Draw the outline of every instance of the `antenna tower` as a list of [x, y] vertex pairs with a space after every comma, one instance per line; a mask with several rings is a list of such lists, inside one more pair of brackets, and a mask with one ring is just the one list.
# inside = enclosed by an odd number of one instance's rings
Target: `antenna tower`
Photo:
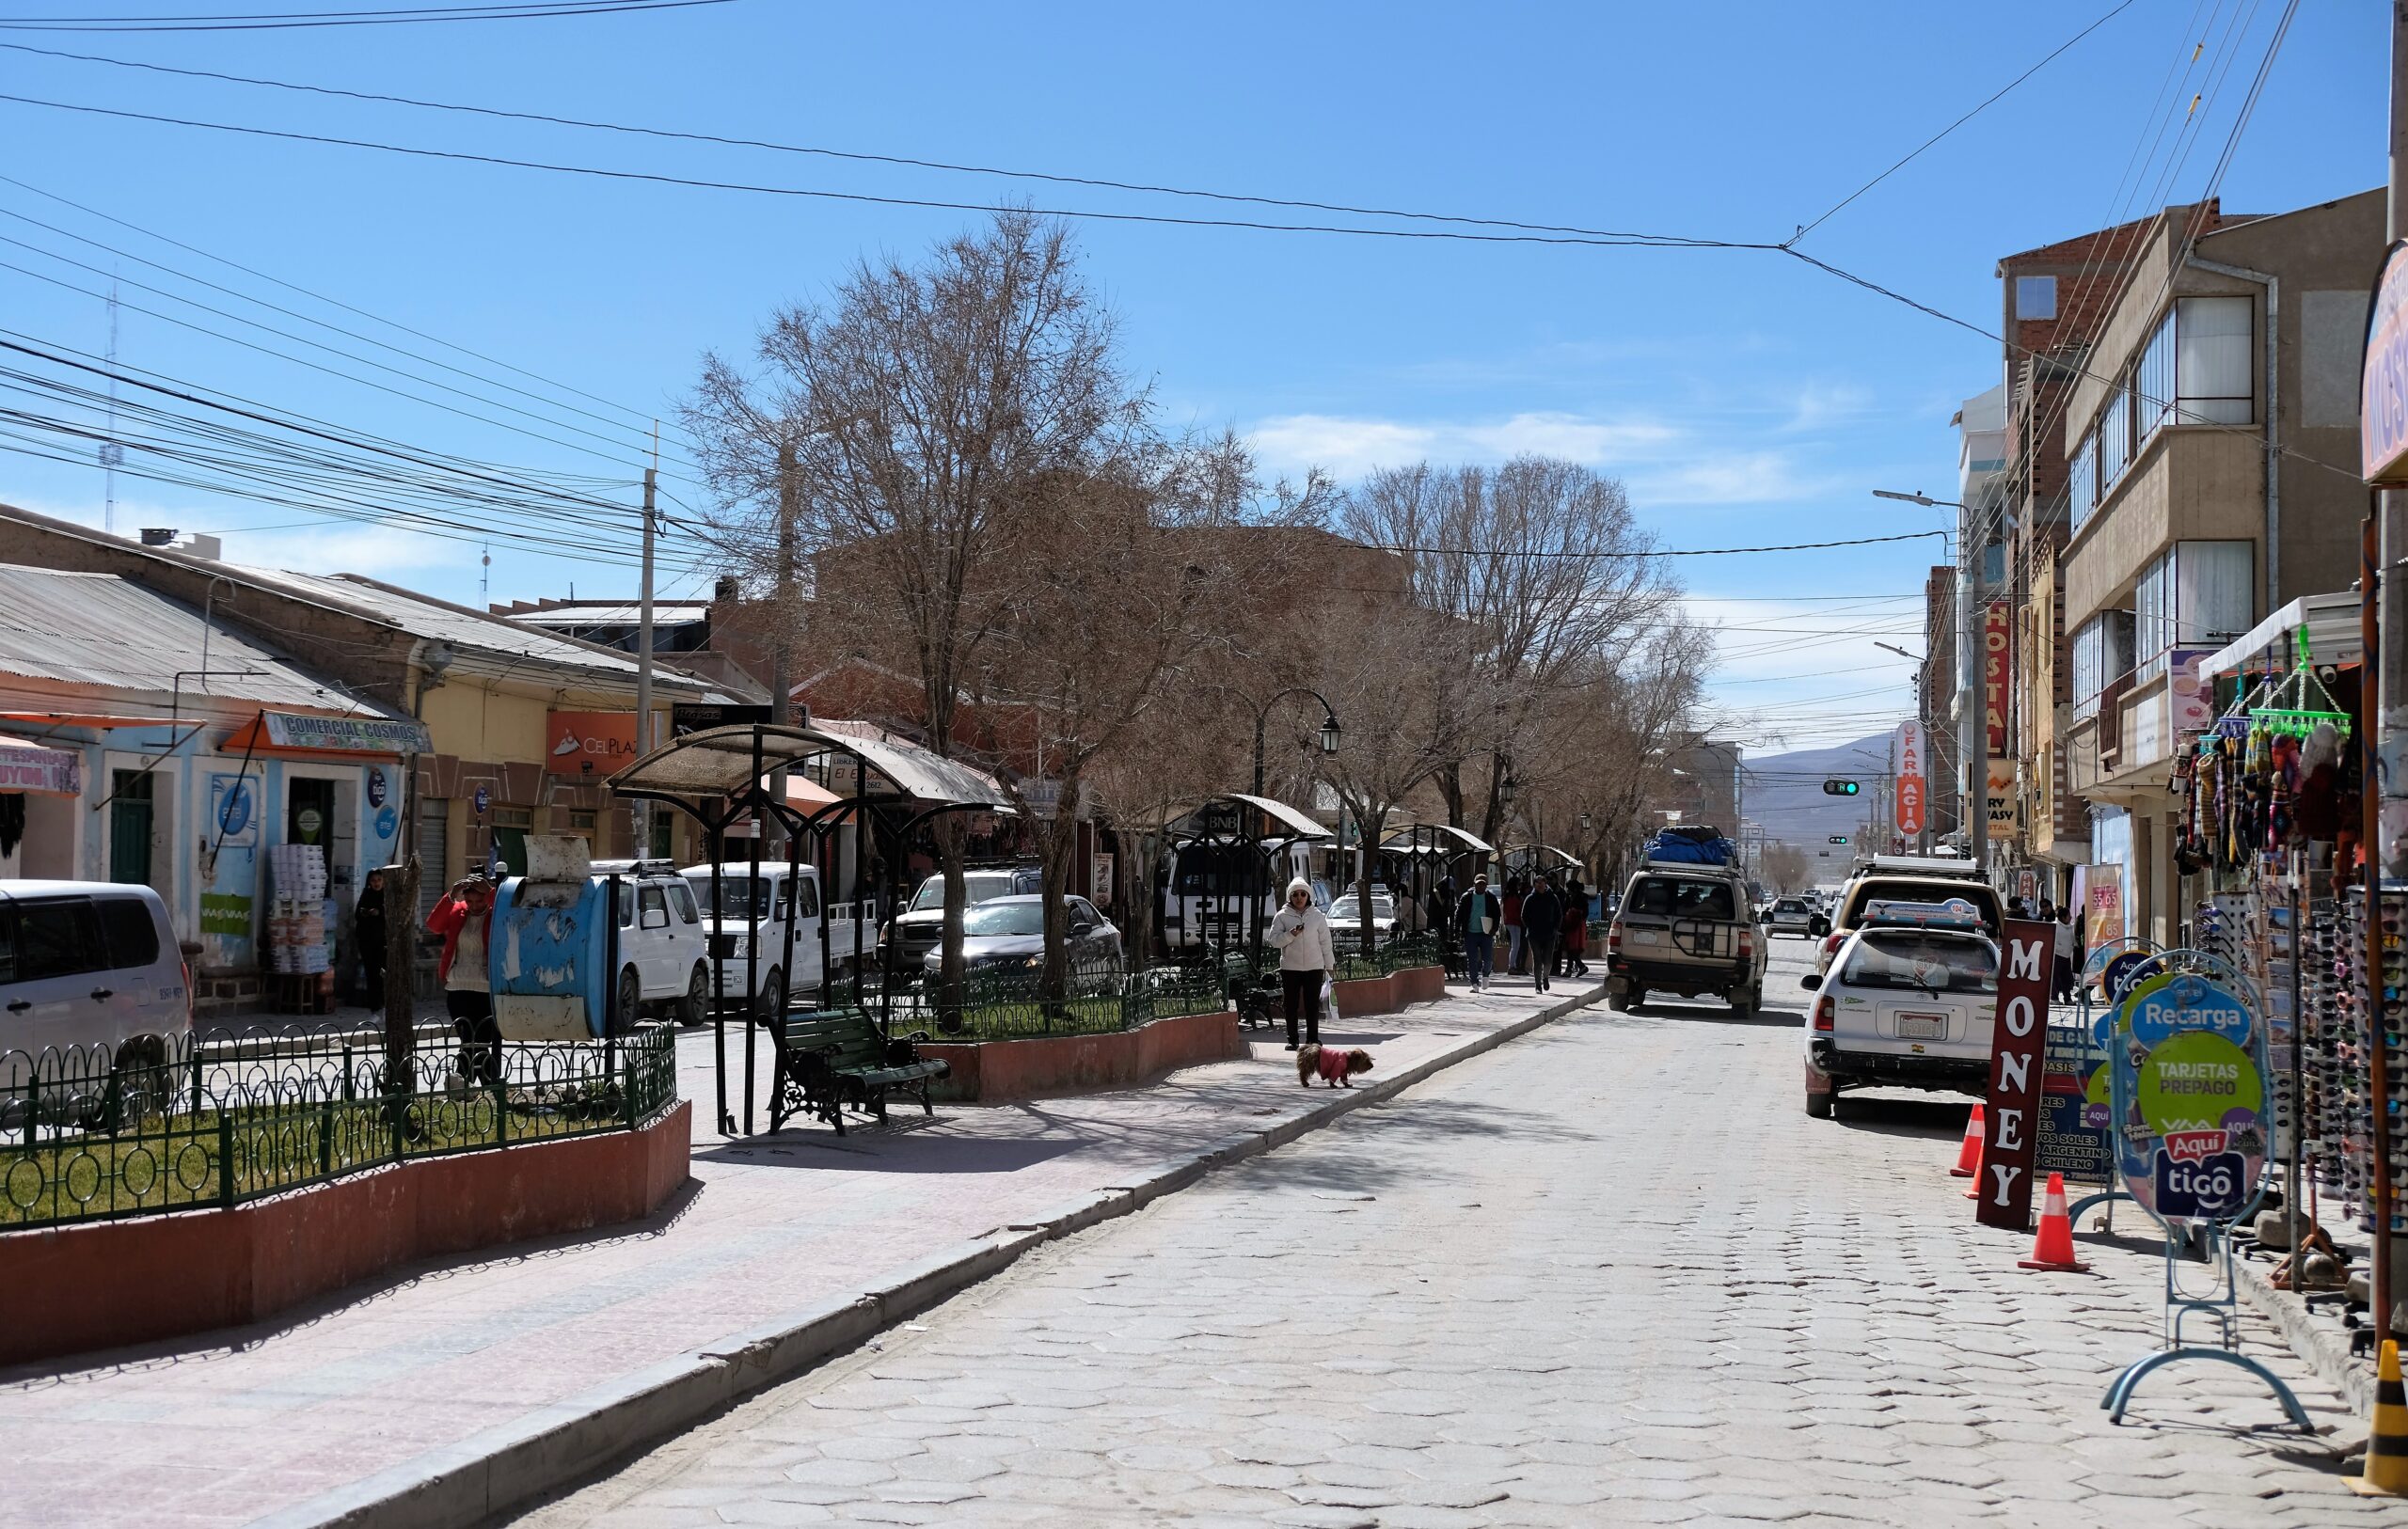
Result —
[[98, 447], [98, 457], [104, 473], [103, 533], [113, 532], [117, 470], [122, 460], [122, 447], [116, 437], [118, 426], [118, 386], [116, 377], [119, 347], [119, 293], [117, 282], [113, 276], [107, 303], [108, 329], [106, 360], [108, 367], [106, 436]]

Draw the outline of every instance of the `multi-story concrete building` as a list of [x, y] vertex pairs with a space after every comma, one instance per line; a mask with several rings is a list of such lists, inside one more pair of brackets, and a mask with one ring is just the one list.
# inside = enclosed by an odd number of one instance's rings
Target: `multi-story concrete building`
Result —
[[2059, 733], [2071, 791], [2094, 804], [2090, 860], [2121, 878], [2129, 932], [2172, 943], [2186, 914], [2173, 859], [2178, 807], [2168, 782], [2183, 732], [2211, 723], [2188, 659], [2234, 638], [2288, 600], [2346, 587], [2354, 575], [2365, 490], [2357, 479], [2357, 379], [2368, 295], [2384, 256], [2384, 194], [2378, 190], [2290, 213], [2260, 217], [2220, 216], [2210, 205], [2169, 208], [2142, 229], [2083, 363], [2066, 392], [2067, 539], [2045, 589], [2070, 633], [2069, 707]]
[[[2002, 624], [2005, 652], [1996, 655], [2008, 689], [2003, 717], [1983, 717], [1984, 773], [2000, 784], [2007, 812], [1989, 849], [2006, 882], [2046, 899], [2068, 895], [2075, 869], [2090, 859], [2088, 804], [2067, 790], [2062, 738], [2071, 701], [2062, 588], [2055, 560], [2070, 533], [2065, 412], [2154, 217], [2099, 229], [2004, 257], [1995, 267], [2002, 285], [2002, 332], [2006, 338], [1997, 466], [1976, 525], [1988, 596], [2000, 608], [1982, 611], [1986, 651], [1997, 644]], [[2191, 227], [2206, 232], [2226, 221], [2211, 200], [2185, 210]]]

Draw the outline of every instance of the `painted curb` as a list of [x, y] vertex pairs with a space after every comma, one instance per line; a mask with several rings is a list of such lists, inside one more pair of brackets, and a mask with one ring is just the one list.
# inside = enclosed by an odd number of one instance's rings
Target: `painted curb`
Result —
[[1497, 1030], [1468, 1038], [1374, 1084], [1337, 1093], [1303, 1114], [1259, 1130], [1235, 1132], [1189, 1154], [1164, 1160], [1140, 1177], [1071, 1199], [1030, 1222], [1011, 1224], [882, 1274], [879, 1287], [792, 1313], [542, 1407], [480, 1433], [252, 1521], [249, 1529], [447, 1529], [481, 1522], [584, 1477], [610, 1461], [659, 1442], [754, 1392], [790, 1379], [1006, 1269], [1032, 1249], [1136, 1210], [1213, 1171], [1269, 1152], [1360, 1109], [1386, 1101], [1445, 1070], [1592, 1004], [1604, 996], [1603, 984]]

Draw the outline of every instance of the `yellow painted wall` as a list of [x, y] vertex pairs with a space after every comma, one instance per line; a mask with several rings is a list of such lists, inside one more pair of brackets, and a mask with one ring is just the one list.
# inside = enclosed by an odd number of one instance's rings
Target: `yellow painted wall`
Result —
[[424, 693], [420, 709], [430, 733], [434, 751], [465, 759], [503, 763], [540, 763], [546, 755], [548, 703], [547, 698], [497, 691], [471, 682], [455, 681]]

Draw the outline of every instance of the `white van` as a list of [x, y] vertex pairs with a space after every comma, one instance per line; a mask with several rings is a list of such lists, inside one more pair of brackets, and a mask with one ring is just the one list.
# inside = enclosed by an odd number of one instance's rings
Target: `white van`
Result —
[[45, 1078], [78, 1078], [104, 1086], [112, 1068], [135, 1064], [161, 1065], [193, 1030], [191, 984], [164, 902], [145, 886], [66, 881], [0, 882], [0, 1087], [23, 1089], [39, 1068]]
[[619, 1029], [627, 1030], [647, 1012], [666, 1008], [680, 1023], [698, 1024], [708, 1015], [710, 987], [705, 951], [705, 931], [694, 892], [668, 860], [593, 860], [590, 870], [595, 878], [617, 878], [621, 883], [618, 908], [620, 969], [610, 1011]]
[[[731, 1005], [740, 1007], [749, 995], [762, 1016], [782, 1013], [791, 996], [820, 993], [825, 981], [821, 928], [826, 932], [826, 961], [843, 981], [855, 956], [857, 911], [853, 905], [825, 905], [816, 867], [802, 866], [798, 883], [785, 864], [764, 862], [756, 887], [746, 865], [723, 866], [721, 884], [723, 910], [712, 908], [710, 867], [689, 865], [679, 873], [703, 910], [712, 953]], [[879, 959], [875, 929], [865, 924], [860, 928], [861, 960], [874, 968]], [[748, 995], [748, 943], [759, 942], [751, 970], [758, 982], [757, 992]], [[792, 932], [792, 966], [785, 965], [789, 926]]]

